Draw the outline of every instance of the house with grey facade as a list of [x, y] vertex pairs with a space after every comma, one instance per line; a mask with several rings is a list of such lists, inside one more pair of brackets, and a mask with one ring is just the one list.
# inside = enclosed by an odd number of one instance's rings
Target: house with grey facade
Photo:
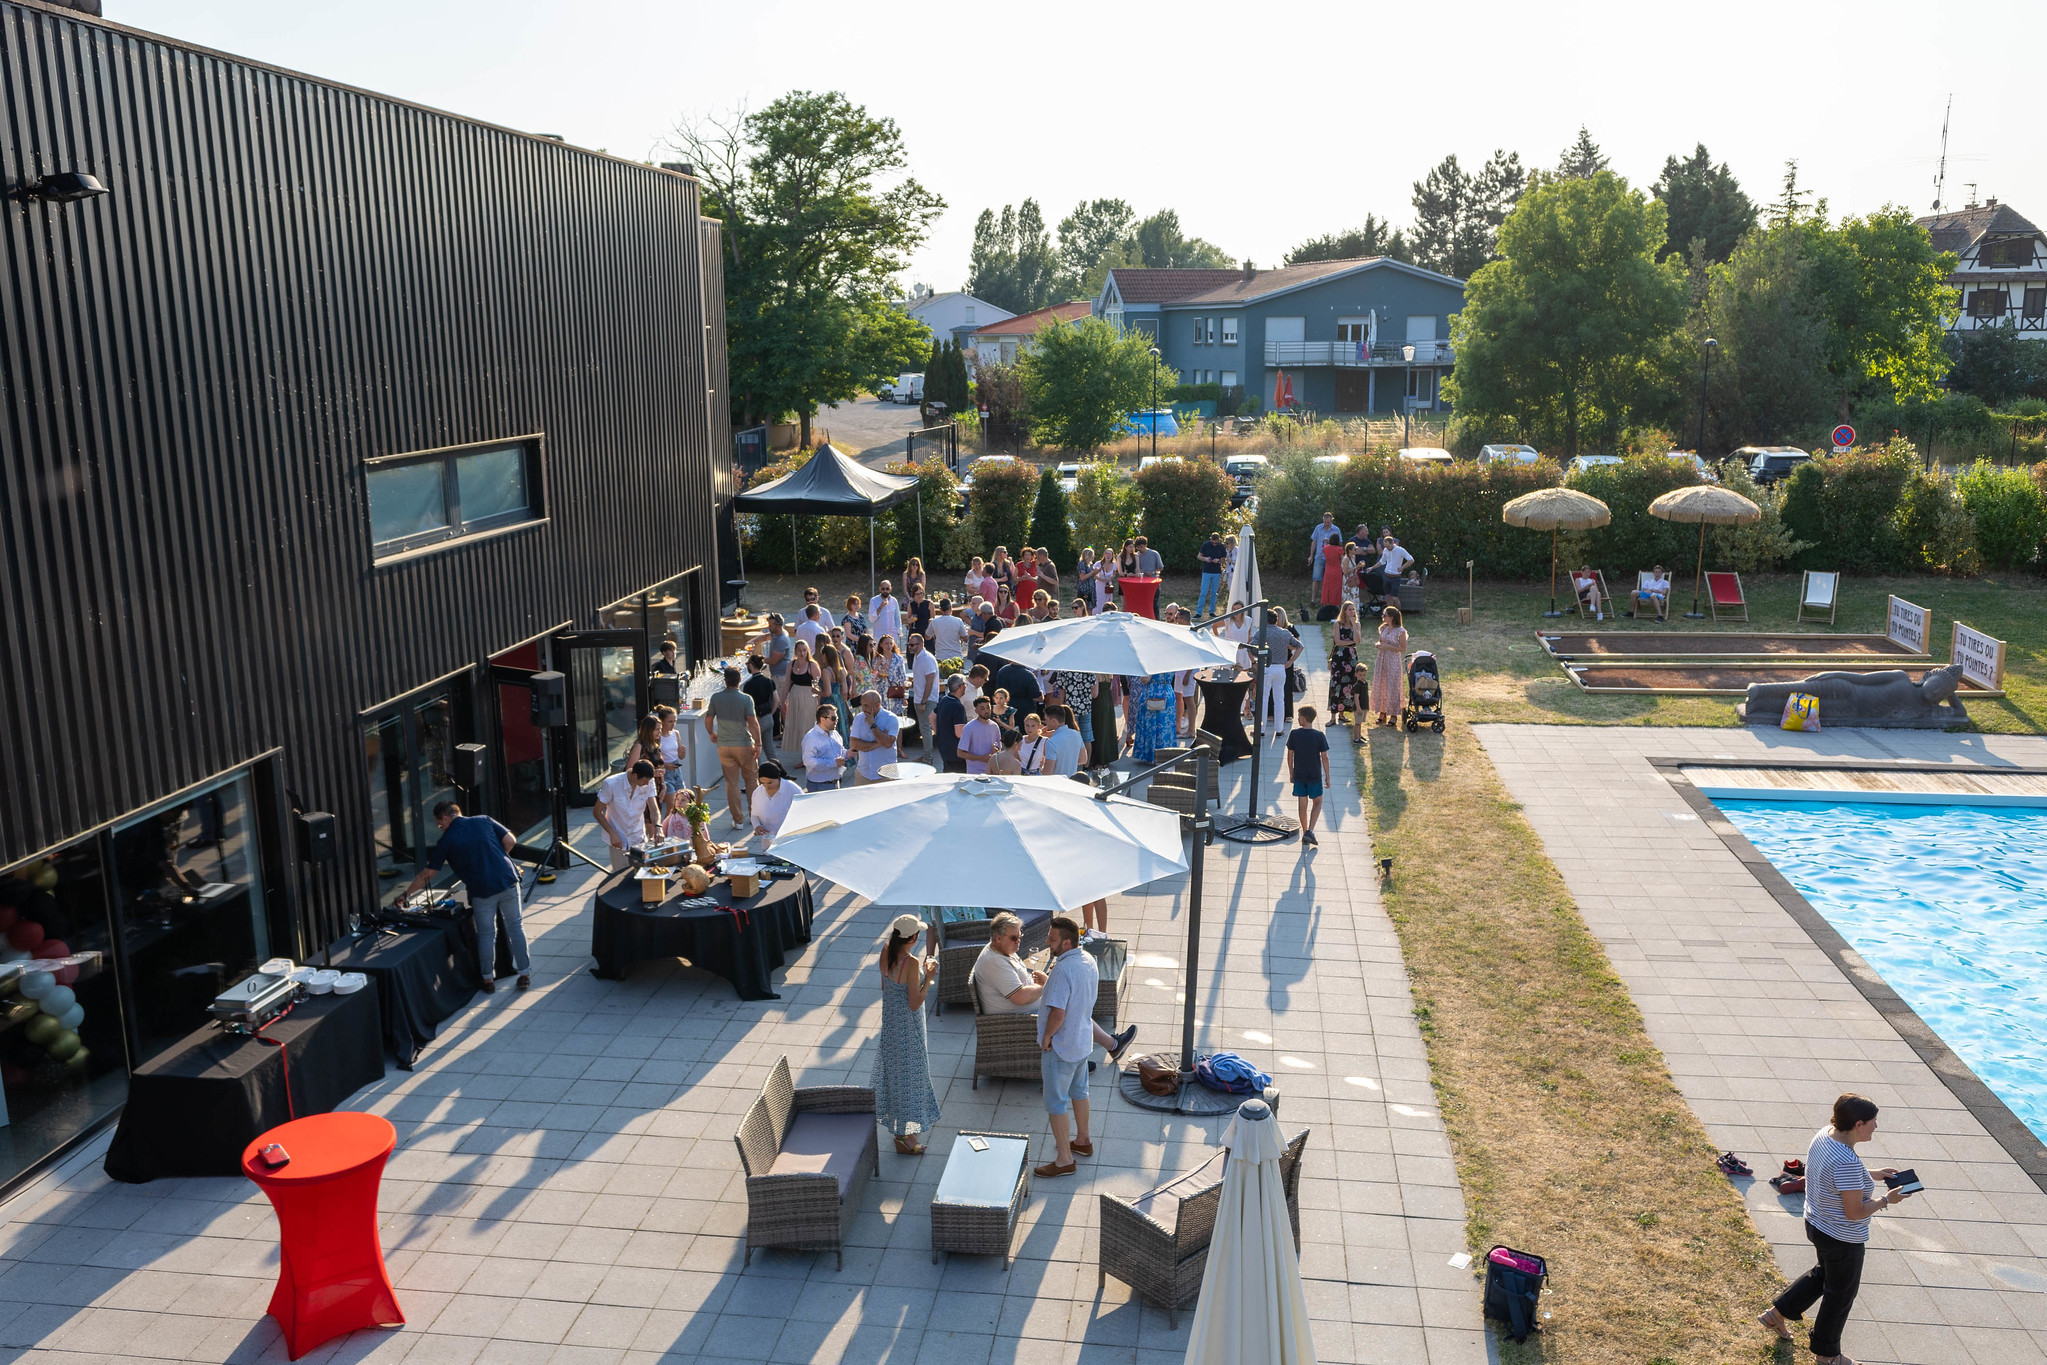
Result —
[[1295, 406], [1334, 416], [1441, 411], [1440, 381], [1452, 367], [1448, 321], [1463, 307], [1464, 281], [1384, 257], [1308, 263], [1271, 269], [1111, 269], [1094, 310], [1120, 327], [1153, 335], [1166, 362], [1179, 372], [1183, 383], [1213, 383], [1242, 390], [1263, 409], [1271, 410], [1282, 372], [1291, 386]]

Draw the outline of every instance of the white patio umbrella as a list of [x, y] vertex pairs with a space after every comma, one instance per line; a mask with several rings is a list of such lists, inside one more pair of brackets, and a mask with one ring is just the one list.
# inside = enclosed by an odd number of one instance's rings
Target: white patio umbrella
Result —
[[1254, 1099], [1242, 1105], [1223, 1136], [1229, 1155], [1186, 1360], [1189, 1365], [1314, 1365], [1317, 1359], [1280, 1168], [1283, 1144], [1269, 1107]]
[[1062, 777], [937, 774], [807, 795], [794, 802], [772, 853], [881, 905], [948, 905], [960, 903], [963, 868], [988, 900], [1005, 908], [1061, 911], [1188, 870], [1178, 812], [1125, 798], [1098, 799], [1094, 789]]
[[1247, 524], [1239, 533], [1238, 553], [1226, 594], [1227, 602], [1218, 604], [1218, 610], [1226, 610], [1229, 603], [1242, 602], [1248, 606], [1264, 599], [1257, 561], [1252, 527]]
[[1218, 664], [1234, 664], [1237, 647], [1205, 630], [1198, 631], [1125, 612], [1107, 612], [1097, 616], [1065, 619], [1028, 625], [1001, 632], [986, 652], [1033, 669], [1138, 676], [1203, 668]]

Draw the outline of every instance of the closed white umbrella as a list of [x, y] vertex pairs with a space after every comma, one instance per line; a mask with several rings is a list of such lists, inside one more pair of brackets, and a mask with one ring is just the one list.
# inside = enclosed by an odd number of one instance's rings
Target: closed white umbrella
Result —
[[1093, 788], [1062, 777], [938, 774], [806, 795], [793, 805], [772, 853], [881, 905], [948, 905], [960, 903], [963, 875], [987, 902], [1012, 909], [1068, 910], [1188, 869], [1177, 812], [1121, 797], [1098, 798]]
[[1030, 624], [1001, 632], [984, 652], [1035, 670], [1142, 676], [1235, 663], [1236, 646], [1209, 633], [1124, 612], [1107, 612], [1097, 616]]
[[1264, 599], [1255, 550], [1253, 528], [1247, 524], [1239, 533], [1238, 553], [1227, 589], [1228, 603], [1218, 605], [1218, 610], [1224, 609], [1227, 605], [1240, 602], [1248, 606]]
[[1314, 1365], [1317, 1359], [1280, 1168], [1284, 1145], [1269, 1107], [1254, 1099], [1242, 1105], [1223, 1136], [1229, 1155], [1186, 1360], [1189, 1365]]

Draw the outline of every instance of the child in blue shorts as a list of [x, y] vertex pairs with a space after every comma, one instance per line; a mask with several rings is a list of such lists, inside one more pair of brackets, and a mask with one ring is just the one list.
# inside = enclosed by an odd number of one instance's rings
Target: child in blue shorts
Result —
[[1302, 846], [1315, 846], [1318, 842], [1314, 829], [1321, 812], [1325, 787], [1329, 780], [1329, 746], [1325, 733], [1313, 725], [1317, 715], [1316, 707], [1303, 705], [1297, 712], [1298, 725], [1289, 735], [1286, 742], [1293, 793], [1297, 799]]

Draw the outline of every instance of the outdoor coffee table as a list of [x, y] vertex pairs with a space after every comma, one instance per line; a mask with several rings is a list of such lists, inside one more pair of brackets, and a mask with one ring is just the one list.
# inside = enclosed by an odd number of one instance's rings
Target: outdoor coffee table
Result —
[[[1022, 1209], [1028, 1201], [1030, 1181], [1029, 1137], [1023, 1134], [962, 1132], [956, 1137], [931, 1204], [932, 1262], [937, 1264], [941, 1252], [1001, 1256], [1004, 1270], [1008, 1270], [1010, 1249]], [[988, 1150], [976, 1151], [969, 1140], [982, 1138]]]

